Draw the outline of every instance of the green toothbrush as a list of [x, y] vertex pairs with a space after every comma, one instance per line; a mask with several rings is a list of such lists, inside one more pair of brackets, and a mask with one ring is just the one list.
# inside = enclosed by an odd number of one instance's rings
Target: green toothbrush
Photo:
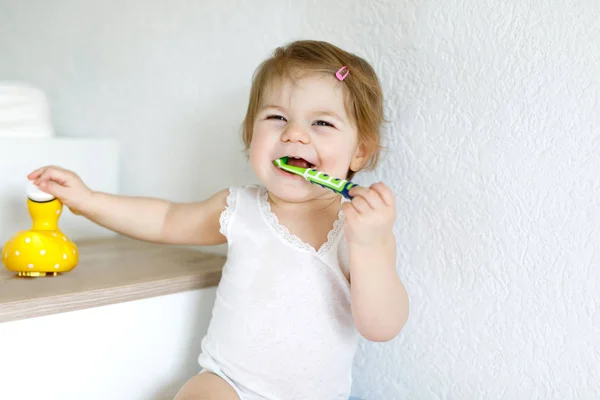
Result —
[[324, 173], [313, 168], [307, 168], [299, 167], [287, 164], [289, 157], [283, 157], [273, 161], [275, 166], [285, 171], [302, 177], [309, 182], [331, 190], [341, 195], [346, 198], [351, 200], [353, 196], [349, 194], [350, 189], [358, 185], [349, 181], [332, 177]]

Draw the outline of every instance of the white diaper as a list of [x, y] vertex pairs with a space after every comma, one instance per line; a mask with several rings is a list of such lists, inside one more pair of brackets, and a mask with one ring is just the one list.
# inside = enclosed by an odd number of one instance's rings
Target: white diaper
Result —
[[225, 374], [213, 359], [206, 355], [207, 354], [201, 353], [198, 360], [200, 365], [203, 367], [199, 373], [210, 372], [220, 377], [228, 383], [234, 390], [238, 396], [240, 400], [249, 400], [242, 393], [239, 387], [228, 377]]

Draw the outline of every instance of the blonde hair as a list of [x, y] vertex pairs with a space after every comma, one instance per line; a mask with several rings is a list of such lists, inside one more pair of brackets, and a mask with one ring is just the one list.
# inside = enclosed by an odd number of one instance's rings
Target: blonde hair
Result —
[[[254, 73], [247, 111], [243, 124], [243, 130], [242, 139], [247, 151], [252, 139], [254, 122], [264, 96], [270, 84], [283, 78], [293, 78], [294, 72], [307, 73], [325, 73], [333, 76], [343, 66], [348, 66], [349, 75], [343, 80], [345, 90], [345, 100], [348, 113], [355, 123], [358, 133], [359, 144], [365, 146], [367, 158], [364, 168], [374, 168], [379, 160], [379, 153], [382, 147], [380, 129], [384, 121], [383, 96], [379, 80], [373, 68], [362, 58], [323, 41], [304, 40], [290, 43], [285, 46], [276, 48], [270, 57], [261, 63]], [[352, 177], [354, 171], [349, 171], [348, 178]]]

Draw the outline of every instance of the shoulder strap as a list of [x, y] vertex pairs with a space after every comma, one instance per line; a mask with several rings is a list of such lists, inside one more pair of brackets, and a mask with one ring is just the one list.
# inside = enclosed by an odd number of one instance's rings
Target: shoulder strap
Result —
[[220, 227], [220, 233], [224, 235], [228, 240], [230, 242], [232, 238], [232, 227], [236, 221], [243, 219], [245, 212], [250, 208], [248, 207], [255, 208], [252, 204], [256, 202], [256, 194], [259, 188], [255, 185], [245, 185], [247, 186], [235, 187], [229, 187], [229, 194], [227, 197], [227, 204], [225, 208], [222, 212], [219, 219]]

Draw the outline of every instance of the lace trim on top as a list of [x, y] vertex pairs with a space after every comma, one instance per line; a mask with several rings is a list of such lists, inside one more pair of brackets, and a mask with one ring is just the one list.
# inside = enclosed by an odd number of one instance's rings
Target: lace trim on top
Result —
[[233, 215], [235, 208], [237, 195], [236, 188], [232, 187], [233, 188], [229, 188], [229, 193], [226, 199], [227, 204], [225, 208], [222, 212], [219, 218], [220, 227], [219, 232], [227, 237], [227, 234], [230, 221]]
[[[328, 233], [326, 242], [317, 251], [310, 245], [302, 240], [297, 236], [291, 233], [286, 226], [280, 223], [276, 215], [272, 212], [270, 203], [268, 200], [268, 193], [265, 187], [261, 186], [258, 192], [260, 210], [267, 221], [287, 243], [300, 249], [319, 254], [326, 254], [336, 242], [343, 228], [344, 216], [343, 212], [340, 210], [331, 230]], [[347, 201], [343, 196], [341, 202]]]

